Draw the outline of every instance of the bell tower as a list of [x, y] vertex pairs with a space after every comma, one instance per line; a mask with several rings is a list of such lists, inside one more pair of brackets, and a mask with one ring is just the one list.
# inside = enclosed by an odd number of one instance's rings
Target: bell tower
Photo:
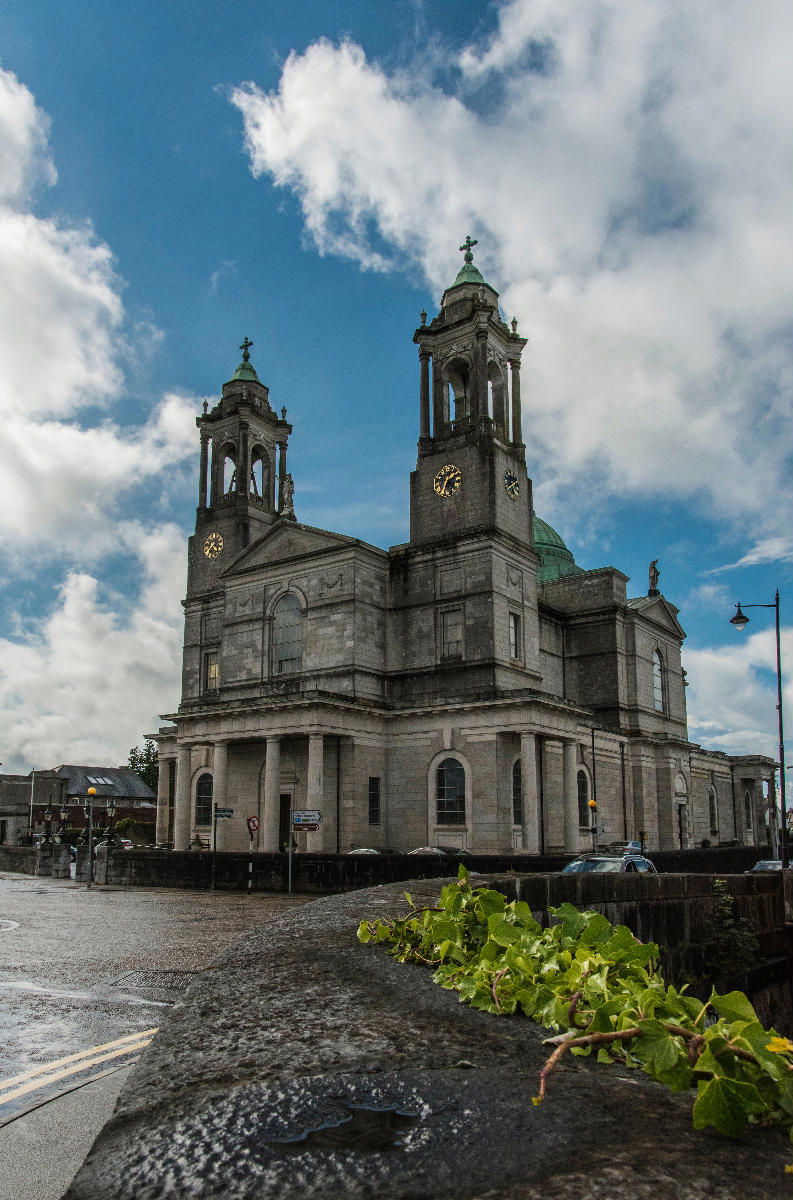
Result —
[[230, 380], [223, 385], [220, 401], [211, 409], [205, 400], [203, 414], [196, 419], [201, 441], [199, 477], [199, 498], [194, 535], [189, 539], [188, 597], [211, 590], [220, 573], [244, 547], [261, 535], [279, 518], [294, 520], [286, 463], [287, 439], [292, 430], [283, 407], [279, 418], [269, 404], [269, 389], [261, 383], [250, 359], [251, 341], [246, 337], [241, 345], [242, 360]]
[[516, 319], [509, 328], [501, 318], [497, 293], [484, 279], [473, 261], [472, 247], [478, 243], [468, 235], [462, 247], [464, 263], [452, 285], [443, 294], [440, 311], [427, 326], [425, 311], [413, 339], [420, 349], [420, 430], [417, 465], [411, 476], [410, 544], [414, 545], [449, 536], [488, 529], [508, 534], [529, 546], [533, 545], [531, 483], [527, 475], [521, 425], [520, 374], [521, 354], [527, 340], [518, 335]]

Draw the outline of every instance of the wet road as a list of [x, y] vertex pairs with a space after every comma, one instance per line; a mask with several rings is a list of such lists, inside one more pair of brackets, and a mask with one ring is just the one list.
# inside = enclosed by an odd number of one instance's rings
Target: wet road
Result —
[[156, 889], [87, 888], [79, 884], [0, 872], [0, 1200], [58, 1200], [110, 1111], [130, 1066], [196, 973], [208, 969], [215, 955], [244, 932], [311, 898], [262, 893], [203, 893]]

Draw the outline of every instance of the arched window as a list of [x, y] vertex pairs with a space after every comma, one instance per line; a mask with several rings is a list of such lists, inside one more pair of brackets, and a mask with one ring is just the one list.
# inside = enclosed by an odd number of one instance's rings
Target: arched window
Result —
[[302, 664], [302, 611], [299, 599], [296, 595], [290, 593], [283, 596], [277, 603], [273, 612], [272, 645], [273, 674], [292, 673], [299, 672]]
[[212, 824], [213, 777], [210, 773], [203, 773], [198, 779], [196, 786], [195, 815], [195, 825], [200, 826], [207, 826]]
[[465, 774], [464, 769], [457, 759], [447, 758], [436, 769], [436, 815], [438, 824], [455, 825], [464, 825], [466, 820], [465, 805]]
[[522, 775], [521, 760], [518, 758], [513, 765], [512, 774], [512, 794], [513, 824], [521, 826], [523, 822], [522, 781]]
[[753, 828], [752, 811], [752, 799], [750, 791], [746, 789], [743, 796], [744, 802], [744, 815], [745, 827], [747, 831], [751, 831]]
[[232, 494], [236, 488], [237, 472], [236, 460], [232, 448], [227, 448], [225, 452], [223, 466], [223, 494], [226, 495]]
[[664, 698], [663, 675], [663, 666], [660, 652], [656, 649], [653, 653], [652, 665], [653, 673], [653, 702], [655, 711], [663, 713], [665, 711]]
[[712, 835], [718, 834], [718, 819], [717, 796], [715, 786], [711, 785], [709, 789], [708, 799], [709, 801], [709, 811], [710, 831]]
[[462, 359], [455, 359], [447, 366], [445, 371], [447, 387], [451, 389], [454, 408], [449, 414], [452, 423], [465, 422], [470, 415], [469, 376], [469, 365]]
[[578, 816], [580, 827], [589, 827], [590, 821], [588, 804], [589, 798], [589, 782], [587, 774], [584, 770], [578, 769], [577, 778]]

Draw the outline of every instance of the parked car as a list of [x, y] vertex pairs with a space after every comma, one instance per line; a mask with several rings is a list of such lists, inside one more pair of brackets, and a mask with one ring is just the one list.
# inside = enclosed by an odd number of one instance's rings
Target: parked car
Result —
[[580, 856], [568, 864], [562, 869], [561, 873], [587, 873], [594, 872], [617, 873], [628, 872], [657, 873], [655, 866], [650, 859], [638, 854], [630, 854], [621, 856], [613, 855], [589, 855]]
[[122, 849], [126, 850], [130, 850], [134, 849], [134, 843], [130, 839], [122, 837], [118, 839]]
[[768, 859], [757, 861], [754, 865], [746, 870], [745, 873], [766, 872], [781, 870], [782, 866], [781, 859]]
[[433, 846], [424, 846], [418, 847], [408, 852], [409, 855], [429, 854], [441, 856], [458, 857], [462, 857], [467, 856], [468, 851], [464, 849], [440, 845]]
[[355, 855], [379, 855], [383, 852], [377, 848], [363, 847], [357, 847], [350, 850], [348, 854]]
[[643, 854], [642, 843], [638, 840], [623, 841], [621, 840], [609, 843], [606, 852], [610, 855]]

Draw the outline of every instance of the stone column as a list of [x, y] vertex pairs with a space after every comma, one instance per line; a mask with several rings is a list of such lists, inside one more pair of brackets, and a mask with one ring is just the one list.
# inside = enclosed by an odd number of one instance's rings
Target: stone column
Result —
[[263, 820], [260, 832], [260, 848], [262, 852], [274, 852], [279, 850], [280, 802], [280, 735], [266, 737], [266, 747]]
[[574, 740], [567, 739], [563, 743], [563, 786], [564, 808], [564, 844], [566, 852], [577, 854], [580, 848], [577, 785], [577, 746]]
[[444, 393], [442, 373], [438, 368], [436, 360], [433, 356], [432, 387], [433, 425], [433, 436], [438, 437], [448, 421], [448, 414], [444, 414]]
[[249, 487], [249, 478], [250, 468], [248, 452], [248, 437], [249, 427], [247, 423], [240, 421], [240, 442], [238, 452], [237, 477], [237, 494], [247, 498]]
[[[213, 805], [222, 808], [226, 806], [228, 743], [224, 741], [216, 741], [214, 745], [213, 762]], [[216, 823], [216, 846], [219, 851], [227, 849], [232, 839], [230, 826], [233, 819], [221, 818]]]
[[510, 360], [511, 376], [512, 440], [513, 444], [522, 444], [521, 404], [520, 383], [520, 360]]
[[157, 792], [157, 807], [155, 833], [155, 842], [159, 844], [168, 841], [169, 811], [169, 797], [170, 765], [171, 759], [159, 759], [158, 787]]
[[471, 414], [474, 424], [477, 424], [480, 419], [488, 417], [488, 357], [487, 328], [477, 329], [476, 337], [475, 382], [472, 398], [473, 410]]
[[429, 372], [430, 352], [422, 348], [419, 355], [420, 359], [420, 437], [430, 437], [430, 393]]
[[[320, 733], [309, 734], [307, 785], [307, 808], [323, 810], [324, 792], [324, 735]], [[325, 827], [323, 823], [317, 832], [309, 832], [307, 842], [307, 848], [309, 852], [321, 852], [323, 848], [323, 837]]]
[[523, 851], [527, 853], [539, 853], [539, 800], [537, 782], [536, 738], [533, 733], [520, 733], [521, 757], [521, 784], [523, 819], [522, 828], [522, 837]]
[[286, 468], [286, 462], [287, 446], [285, 442], [279, 443], [278, 485], [277, 511], [280, 513], [283, 507], [283, 494], [285, 478], [287, 473]]
[[183, 745], [178, 747], [175, 794], [174, 831], [174, 850], [185, 850], [189, 849], [191, 823], [191, 799], [190, 795], [191, 751], [189, 746]]
[[199, 507], [206, 508], [207, 504], [207, 478], [209, 437], [208, 433], [202, 430], [201, 435], [199, 493]]

